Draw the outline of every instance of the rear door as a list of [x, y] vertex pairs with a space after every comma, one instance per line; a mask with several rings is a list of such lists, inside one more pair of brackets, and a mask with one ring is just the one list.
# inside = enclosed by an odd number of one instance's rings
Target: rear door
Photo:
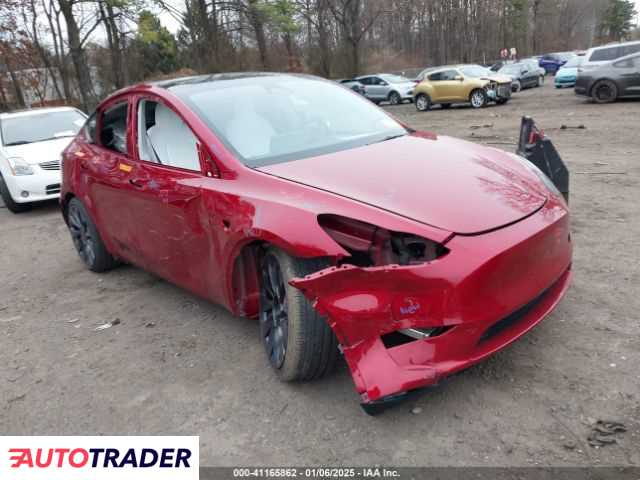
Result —
[[129, 198], [134, 189], [129, 180], [135, 166], [131, 153], [131, 140], [129, 128], [131, 111], [129, 99], [120, 97], [114, 100], [97, 111], [94, 139], [86, 144], [89, 154], [79, 160], [80, 183], [85, 184], [90, 206], [101, 234], [109, 246], [112, 252], [132, 262], [144, 267], [137, 249], [135, 235], [131, 228], [132, 221], [130, 217]]

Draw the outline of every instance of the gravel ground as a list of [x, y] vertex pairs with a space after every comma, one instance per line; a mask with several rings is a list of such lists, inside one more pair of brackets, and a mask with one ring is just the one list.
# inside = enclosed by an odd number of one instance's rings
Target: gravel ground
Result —
[[[575, 282], [565, 299], [550, 317], [521, 341], [454, 379], [376, 418], [368, 417], [361, 411], [345, 364], [330, 378], [312, 384], [283, 385], [270, 371], [258, 337], [257, 322], [235, 318], [221, 309], [138, 269], [127, 266], [101, 276], [85, 271], [76, 255], [55, 203], [17, 216], [0, 207], [0, 431], [4, 434], [114, 434], [180, 434], [201, 436], [201, 465], [316, 465], [339, 464], [374, 465], [640, 465], [640, 186], [640, 102], [622, 102], [608, 106], [594, 105], [549, 85], [517, 94], [508, 105], [477, 110], [464, 107], [420, 113], [410, 104], [389, 109], [412, 126], [514, 150], [521, 114], [531, 114], [549, 134], [572, 170], [572, 194]], [[598, 449], [588, 445], [587, 438], [595, 421], [613, 419], [625, 424], [627, 432], [615, 434], [615, 443]], [[97, 326], [118, 319], [120, 324], [97, 332]]]

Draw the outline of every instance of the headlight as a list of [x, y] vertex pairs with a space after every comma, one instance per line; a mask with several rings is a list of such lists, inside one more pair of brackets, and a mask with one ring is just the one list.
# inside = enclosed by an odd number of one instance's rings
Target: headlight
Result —
[[561, 193], [554, 184], [551, 179], [534, 164], [523, 157], [510, 153], [509, 155], [513, 158], [517, 160], [530, 171], [536, 174], [545, 185], [551, 193], [559, 197], [563, 197]]
[[434, 260], [448, 253], [448, 249], [442, 245], [431, 240], [411, 234], [391, 231], [357, 220], [337, 215], [321, 214], [318, 218], [318, 223], [332, 239], [346, 250], [351, 255], [341, 262], [364, 267], [392, 265], [416, 265]]
[[13, 175], [18, 176], [32, 175], [35, 173], [32, 167], [23, 159], [19, 157], [11, 157], [7, 159]]

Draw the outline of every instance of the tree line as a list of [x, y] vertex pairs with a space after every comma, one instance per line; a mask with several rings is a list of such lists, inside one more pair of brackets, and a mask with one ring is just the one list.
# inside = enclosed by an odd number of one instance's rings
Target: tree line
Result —
[[[104, 94], [132, 83], [171, 75], [256, 70], [307, 72], [330, 78], [349, 77], [371, 71], [393, 71], [458, 62], [493, 62], [501, 49], [515, 47], [521, 56], [586, 48], [602, 43], [640, 37], [635, 18], [634, 4], [629, 0], [2, 0], [0, 7], [0, 109], [23, 107], [27, 104], [25, 92], [29, 91], [39, 104], [52, 103], [74, 104], [90, 111]], [[162, 25], [161, 18], [171, 18], [178, 27], [174, 34]]]

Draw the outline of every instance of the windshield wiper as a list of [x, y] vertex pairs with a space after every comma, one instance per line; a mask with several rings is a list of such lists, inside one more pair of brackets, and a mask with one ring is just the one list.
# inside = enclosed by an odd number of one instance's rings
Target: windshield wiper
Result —
[[34, 142], [30, 141], [21, 140], [21, 141], [10, 142], [5, 144], [5, 146], [15, 146], [29, 144]]

